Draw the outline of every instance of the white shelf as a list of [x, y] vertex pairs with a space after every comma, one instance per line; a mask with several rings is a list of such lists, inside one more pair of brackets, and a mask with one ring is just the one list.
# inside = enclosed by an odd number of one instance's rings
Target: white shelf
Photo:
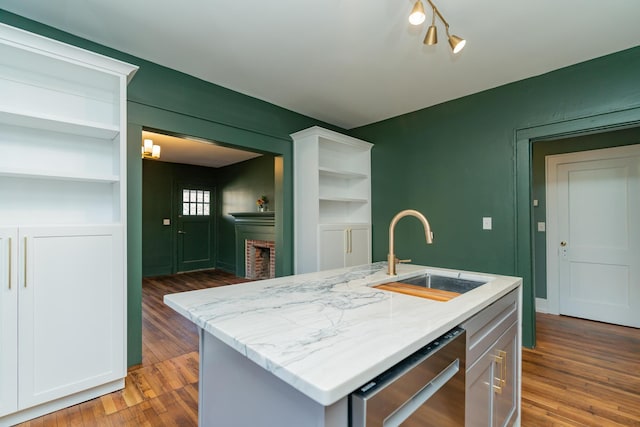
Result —
[[89, 121], [71, 120], [53, 115], [36, 114], [20, 111], [9, 111], [5, 110], [0, 112], [0, 123], [18, 126], [71, 134], [111, 140], [118, 136], [119, 130], [117, 126]]
[[359, 198], [335, 197], [328, 197], [322, 196], [318, 198], [322, 202], [329, 202], [348, 203], [352, 203], [365, 204], [369, 203], [369, 199]]
[[319, 167], [319, 172], [320, 176], [333, 177], [343, 179], [368, 179], [369, 177], [368, 175], [363, 173], [340, 170], [323, 167]]
[[50, 171], [42, 171], [14, 169], [12, 170], [4, 169], [0, 171], [0, 176], [18, 178], [41, 179], [49, 179], [86, 182], [107, 183], [115, 183], [119, 181], [119, 177], [115, 175], [93, 175], [74, 173], [73, 172], [65, 173]]

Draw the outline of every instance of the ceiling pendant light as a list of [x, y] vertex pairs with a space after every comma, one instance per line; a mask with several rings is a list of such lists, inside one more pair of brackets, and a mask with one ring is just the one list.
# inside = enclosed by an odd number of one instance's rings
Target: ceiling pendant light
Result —
[[[427, 0], [433, 11], [432, 22], [428, 29], [423, 42], [426, 45], [433, 45], [437, 44], [437, 29], [435, 25], [435, 19], [437, 15], [445, 26], [445, 30], [447, 35], [448, 41], [453, 53], [456, 54], [460, 52], [466, 45], [466, 40], [458, 36], [449, 34], [449, 25], [448, 23], [431, 0]], [[409, 17], [409, 22], [414, 25], [418, 25], [425, 21], [424, 9], [421, 0], [417, 0]]]
[[432, 18], [432, 23], [429, 27], [423, 42], [426, 45], [433, 45], [437, 44], [437, 29], [435, 26], [435, 17], [436, 13], [434, 8]]
[[161, 148], [160, 145], [154, 144], [152, 139], [144, 139], [141, 151], [142, 157], [144, 159], [159, 159], [160, 157]]
[[459, 37], [455, 35], [449, 35], [448, 33], [448, 40], [452, 50], [454, 54], [456, 54], [462, 50], [466, 44], [466, 40]]
[[426, 17], [423, 5], [421, 0], [417, 0], [415, 4], [409, 17], [409, 22], [413, 25], [420, 25], [425, 21]]

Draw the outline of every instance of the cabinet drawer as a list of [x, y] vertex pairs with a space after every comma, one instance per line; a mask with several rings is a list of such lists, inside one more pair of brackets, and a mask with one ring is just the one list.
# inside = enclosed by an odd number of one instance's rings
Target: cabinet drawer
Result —
[[467, 368], [471, 367], [476, 361], [517, 319], [517, 291], [514, 290], [479, 313], [462, 324], [462, 327], [466, 330], [467, 338]]

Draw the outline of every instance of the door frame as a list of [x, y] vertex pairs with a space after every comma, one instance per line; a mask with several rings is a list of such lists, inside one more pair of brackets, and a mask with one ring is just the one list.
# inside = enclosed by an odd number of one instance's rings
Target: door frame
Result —
[[285, 276], [293, 273], [293, 148], [290, 136], [270, 134], [255, 130], [239, 128], [231, 125], [152, 106], [129, 100], [127, 104], [127, 166], [126, 170], [127, 184], [127, 276], [128, 289], [127, 294], [127, 365], [132, 366], [142, 362], [142, 194], [142, 160], [140, 154], [140, 140], [144, 128], [167, 129], [174, 134], [189, 135], [207, 140], [214, 140], [224, 145], [259, 152], [268, 152], [275, 156], [275, 174], [274, 197], [276, 209], [276, 276]]
[[523, 345], [529, 347], [535, 347], [535, 325], [536, 315], [535, 311], [534, 268], [535, 259], [533, 245], [534, 225], [533, 221], [532, 156], [532, 145], [536, 140], [556, 139], [640, 126], [640, 106], [633, 108], [529, 127], [516, 128], [514, 141], [515, 201], [515, 270], [517, 275], [523, 278]]
[[[574, 163], [585, 161], [607, 160], [621, 157], [627, 152], [637, 153], [640, 149], [640, 144], [604, 148], [600, 149], [551, 155], [546, 156], [545, 161], [546, 212], [547, 233], [546, 238], [546, 255], [547, 275], [546, 279], [547, 297], [547, 313], [560, 315], [560, 297], [559, 262], [556, 250], [559, 239], [559, 228], [558, 224], [559, 208], [557, 201], [557, 189], [549, 186], [550, 178], [557, 182], [556, 169], [560, 163]], [[622, 154], [612, 154], [613, 151]], [[562, 159], [571, 159], [568, 162]]]

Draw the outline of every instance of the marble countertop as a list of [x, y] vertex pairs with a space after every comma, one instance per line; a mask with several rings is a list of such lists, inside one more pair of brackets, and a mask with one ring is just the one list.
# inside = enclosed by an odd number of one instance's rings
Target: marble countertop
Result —
[[164, 297], [165, 303], [203, 329], [301, 392], [323, 405], [332, 404], [517, 287], [522, 283], [520, 278], [462, 271], [462, 278], [484, 278], [489, 283], [446, 302], [441, 302], [375, 289], [374, 285], [427, 272], [445, 275], [458, 275], [459, 271], [404, 264], [398, 265], [398, 276], [387, 276], [385, 262], [361, 266], [299, 275], [168, 295]]

